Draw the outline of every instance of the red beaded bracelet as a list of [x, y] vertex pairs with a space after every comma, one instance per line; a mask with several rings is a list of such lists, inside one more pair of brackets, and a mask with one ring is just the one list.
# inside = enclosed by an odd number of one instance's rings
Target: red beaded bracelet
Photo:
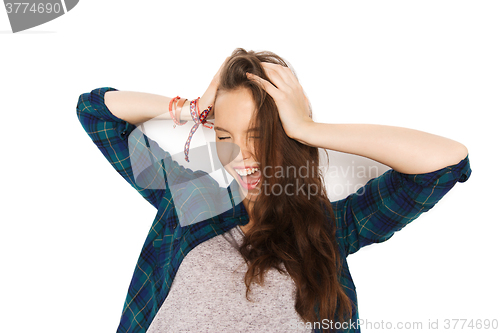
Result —
[[212, 110], [212, 104], [200, 114], [200, 113], [195, 110], [199, 110], [198, 102], [200, 98], [199, 96], [198, 98], [190, 102], [190, 111], [192, 118], [195, 123], [191, 129], [187, 141], [186, 140], [184, 151], [185, 155], [185, 159], [188, 163], [189, 161], [188, 155], [189, 151], [189, 146], [193, 135], [201, 123], [205, 127], [212, 129], [212, 126], [205, 125], [206, 121], [207, 114]]

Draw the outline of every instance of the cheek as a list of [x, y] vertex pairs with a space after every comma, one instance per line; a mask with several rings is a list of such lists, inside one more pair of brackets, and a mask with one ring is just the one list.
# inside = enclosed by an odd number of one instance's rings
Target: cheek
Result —
[[224, 167], [232, 162], [239, 155], [240, 149], [237, 145], [230, 142], [217, 141], [216, 144], [217, 154], [220, 162]]

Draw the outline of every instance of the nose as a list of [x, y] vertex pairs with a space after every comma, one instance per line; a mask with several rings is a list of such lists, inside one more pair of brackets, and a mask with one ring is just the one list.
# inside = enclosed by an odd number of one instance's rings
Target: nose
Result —
[[240, 151], [237, 158], [235, 159], [238, 161], [244, 161], [250, 159], [253, 155], [253, 144], [244, 138], [241, 138], [235, 142], [237, 146], [238, 146]]

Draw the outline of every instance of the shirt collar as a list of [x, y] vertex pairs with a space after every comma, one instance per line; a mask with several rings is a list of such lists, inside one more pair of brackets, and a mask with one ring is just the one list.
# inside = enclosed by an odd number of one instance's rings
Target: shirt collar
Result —
[[225, 190], [229, 193], [230, 198], [232, 207], [220, 215], [220, 216], [224, 222], [227, 222], [232, 224], [245, 225], [249, 222], [249, 217], [239, 192], [239, 185], [235, 178]]

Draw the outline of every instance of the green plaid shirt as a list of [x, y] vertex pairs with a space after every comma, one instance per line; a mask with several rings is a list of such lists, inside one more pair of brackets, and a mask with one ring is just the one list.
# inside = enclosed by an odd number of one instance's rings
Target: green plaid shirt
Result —
[[[237, 225], [248, 224], [248, 216], [239, 194], [237, 181], [233, 180], [227, 188], [223, 188], [203, 171], [193, 171], [180, 165], [154, 141], [144, 135], [129, 137], [136, 126], [114, 116], [104, 104], [104, 93], [118, 89], [102, 87], [80, 95], [77, 106], [78, 119], [86, 132], [104, 156], [118, 173], [146, 200], [158, 210], [143, 246], [130, 283], [117, 332], [122, 333], [145, 333], [167, 296], [177, 271], [184, 257], [197, 245], [211, 238], [224, 233]], [[459, 163], [430, 173], [411, 175], [389, 170], [382, 175], [369, 181], [366, 185], [344, 199], [331, 203], [335, 215], [336, 237], [343, 260], [341, 282], [347, 294], [357, 304], [353, 309], [353, 324], [358, 317], [356, 290], [346, 260], [347, 256], [370, 244], [384, 242], [416, 218], [433, 207], [457, 182], [465, 182], [471, 174], [468, 156]], [[176, 199], [177, 207], [189, 201], [189, 209], [175, 209], [172, 187], [174, 183], [183, 185], [183, 194]], [[192, 214], [183, 216], [184, 220], [196, 219], [196, 223], [179, 223], [179, 214]], [[354, 324], [341, 332], [361, 332]], [[129, 152], [140, 148], [144, 151], [134, 159]], [[143, 158], [144, 164], [139, 173], [133, 170], [133, 164], [138, 166]], [[152, 155], [164, 157], [152, 159]]]

